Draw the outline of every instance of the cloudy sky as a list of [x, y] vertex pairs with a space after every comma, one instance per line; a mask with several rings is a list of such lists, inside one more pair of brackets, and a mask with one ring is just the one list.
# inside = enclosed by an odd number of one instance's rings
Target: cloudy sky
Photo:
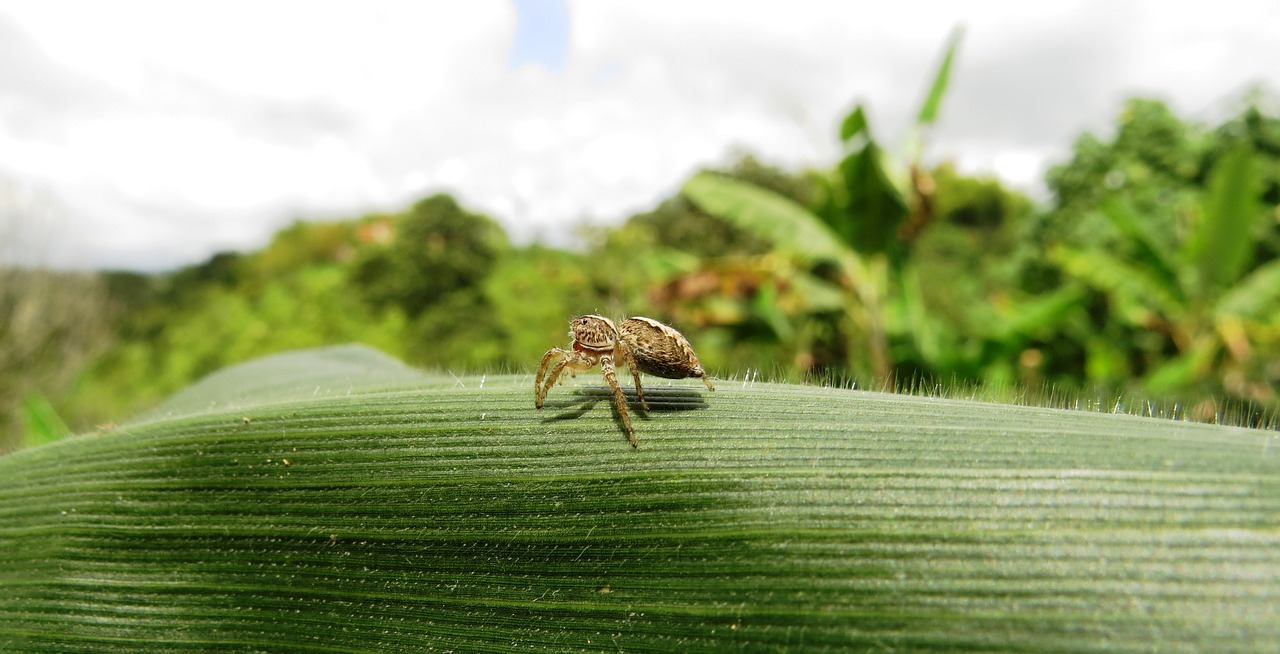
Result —
[[941, 120], [927, 154], [1036, 192], [1045, 167], [1068, 156], [1072, 140], [1085, 129], [1106, 132], [1124, 98], [1140, 93], [1168, 100], [1184, 117], [1214, 121], [1233, 109], [1249, 85], [1280, 90], [1280, 2], [1227, 0], [1210, 3], [1108, 0], [950, 2], [758, 1], [471, 0], [467, 2], [351, 1], [0, 0], [0, 261], [155, 271], [200, 261], [219, 250], [256, 248], [293, 218], [335, 218], [400, 207], [441, 189], [500, 220], [516, 240], [570, 244], [574, 224], [615, 223], [671, 194], [690, 172], [746, 152], [789, 168], [833, 163], [838, 119], [859, 100], [868, 104], [877, 134], [892, 146], [909, 123], [948, 34], [959, 24], [966, 32]]

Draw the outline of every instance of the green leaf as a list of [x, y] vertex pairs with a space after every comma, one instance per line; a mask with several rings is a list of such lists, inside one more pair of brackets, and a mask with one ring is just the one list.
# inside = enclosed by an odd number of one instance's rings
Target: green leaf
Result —
[[37, 393], [28, 396], [22, 401], [20, 409], [26, 431], [25, 445], [29, 446], [38, 445], [60, 439], [70, 434], [70, 430], [44, 395]]
[[1209, 188], [1203, 204], [1201, 217], [1186, 245], [1189, 258], [1198, 271], [1202, 297], [1208, 298], [1237, 281], [1253, 257], [1257, 238], [1255, 227], [1261, 215], [1258, 202], [1261, 189], [1261, 177], [1252, 152], [1248, 147], [1238, 147], [1224, 155], [1217, 163], [1210, 175]]
[[827, 281], [808, 274], [789, 275], [785, 279], [789, 292], [797, 296], [800, 301], [800, 309], [808, 313], [837, 312], [844, 308], [848, 300], [848, 295], [845, 290]]
[[1280, 260], [1273, 260], [1255, 269], [1222, 295], [1215, 309], [1216, 316], [1233, 316], [1249, 320], [1264, 321], [1274, 318], [1280, 310]]
[[783, 251], [809, 259], [838, 262], [848, 257], [850, 252], [835, 233], [810, 212], [795, 202], [772, 191], [744, 182], [709, 173], [699, 173], [685, 183], [681, 192], [703, 211], [722, 218], [734, 225], [767, 241]]
[[1219, 353], [1221, 344], [1219, 340], [1206, 338], [1194, 344], [1188, 352], [1180, 354], [1166, 362], [1148, 374], [1144, 382], [1146, 388], [1155, 393], [1166, 393], [1189, 387], [1212, 369], [1213, 360]]
[[1179, 303], [1185, 303], [1185, 295], [1180, 285], [1179, 274], [1180, 263], [1173, 243], [1163, 238], [1153, 229], [1151, 220], [1136, 213], [1127, 200], [1117, 197], [1111, 197], [1103, 201], [1102, 212], [1109, 220], [1129, 241], [1134, 247], [1140, 264], [1149, 274], [1150, 278], [1164, 286], [1164, 294], [1179, 298]]
[[952, 67], [956, 53], [963, 36], [963, 29], [957, 28], [953, 32], [944, 51], [944, 55], [917, 116], [917, 125], [923, 127], [935, 124], [940, 111], [941, 104], [948, 86]]
[[383, 387], [398, 387], [423, 380], [423, 373], [375, 349], [363, 345], [354, 344], [309, 350], [303, 355], [294, 353], [265, 357], [211, 374], [169, 398], [141, 419], [161, 419], [172, 415], [193, 414], [205, 411], [224, 411], [229, 408], [250, 409], [261, 404], [278, 404], [286, 402], [346, 395], [358, 389], [368, 392]]
[[864, 148], [845, 157], [838, 166], [849, 202], [842, 213], [827, 219], [840, 221], [834, 228], [844, 236], [849, 246], [862, 253], [886, 253], [898, 244], [898, 230], [908, 213], [906, 202], [884, 168], [883, 154], [875, 143], [868, 143]]
[[869, 140], [871, 138], [868, 121], [864, 109], [862, 105], [858, 105], [851, 113], [847, 115], [841, 125], [840, 136], [842, 142], [848, 143], [859, 136], [865, 135]]
[[770, 327], [779, 340], [786, 342], [794, 338], [795, 330], [788, 317], [779, 306], [777, 289], [771, 284], [764, 284], [752, 299], [750, 303], [753, 311], [764, 323]]
[[1052, 292], [1018, 304], [1000, 321], [992, 326], [991, 337], [998, 342], [1013, 342], [1041, 335], [1061, 325], [1069, 314], [1081, 306], [1084, 294], [1082, 288], [1073, 283], [1064, 286]]
[[930, 315], [923, 290], [918, 268], [912, 265], [905, 265], [901, 272], [900, 282], [901, 286], [898, 296], [898, 307], [902, 312], [906, 330], [910, 332], [911, 340], [922, 359], [931, 365], [938, 366], [943, 363], [943, 354], [954, 352], [955, 348], [944, 348], [944, 327]]
[[553, 390], [543, 411], [533, 409], [532, 375], [416, 376], [373, 351], [352, 348], [299, 352], [226, 370], [195, 386], [163, 412], [107, 432], [65, 439], [0, 457], [0, 641], [6, 652], [342, 651], [906, 651], [1270, 651], [1280, 636], [1280, 462], [1272, 432], [1098, 414], [722, 379], [710, 394], [698, 382], [646, 379], [647, 414], [631, 403], [641, 447], [631, 450], [598, 373], [586, 372]]
[[1181, 298], [1173, 294], [1164, 282], [1149, 270], [1122, 260], [1105, 252], [1094, 250], [1077, 250], [1060, 246], [1049, 254], [1067, 273], [1084, 283], [1106, 293], [1115, 304], [1117, 309], [1129, 323], [1141, 325], [1146, 322], [1149, 313], [1155, 313], [1174, 323], [1180, 322], [1186, 315], [1187, 309]]

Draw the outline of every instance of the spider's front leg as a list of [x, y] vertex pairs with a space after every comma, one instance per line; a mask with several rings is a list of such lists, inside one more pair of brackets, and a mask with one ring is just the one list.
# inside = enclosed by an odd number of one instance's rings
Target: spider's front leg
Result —
[[[596, 358], [590, 354], [554, 348], [545, 354], [537, 376], [535, 380], [535, 407], [541, 408], [550, 389], [558, 381], [562, 381], [561, 374], [567, 370], [571, 376], [578, 372], [587, 370], [596, 365]], [[549, 363], [551, 366], [544, 383], [543, 377]], [[556, 360], [554, 364], [550, 364], [552, 360]]]
[[[542, 408], [547, 393], [575, 353], [559, 348], [553, 348], [544, 353], [535, 381], [535, 408]], [[555, 360], [549, 378], [547, 374], [548, 366]], [[543, 384], [545, 378], [548, 380]]]
[[610, 386], [614, 394], [616, 406], [621, 417], [631, 445], [634, 449], [638, 445], [629, 416], [626, 399], [618, 382], [613, 357], [607, 355], [600, 358], [600, 364], [605, 380]]

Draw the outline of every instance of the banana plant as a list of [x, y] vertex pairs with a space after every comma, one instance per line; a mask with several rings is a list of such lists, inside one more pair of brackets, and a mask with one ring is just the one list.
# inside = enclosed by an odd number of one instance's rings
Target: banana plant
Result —
[[[1256, 354], [1249, 335], [1254, 328], [1280, 320], [1280, 259], [1252, 266], [1266, 213], [1259, 204], [1262, 180], [1257, 159], [1250, 148], [1241, 146], [1228, 151], [1214, 166], [1190, 228], [1179, 235], [1158, 234], [1147, 219], [1122, 200], [1113, 198], [1103, 205], [1102, 213], [1125, 239], [1130, 257], [1099, 249], [1059, 247], [1051, 255], [1069, 275], [1105, 294], [1117, 319], [1127, 325], [1165, 335], [1178, 354], [1149, 372], [1145, 381], [1150, 390], [1160, 392], [1187, 387], [1206, 378], [1224, 356], [1230, 370], [1247, 370]], [[1251, 379], [1234, 389], [1235, 394], [1262, 400], [1273, 399], [1276, 391], [1263, 379]]]
[[[841, 272], [837, 281], [815, 275], [803, 288], [813, 288], [815, 297], [828, 298], [838, 294], [846, 298], [841, 307], [850, 331], [862, 337], [853, 339], [866, 344], [877, 379], [887, 379], [889, 366], [887, 341], [884, 335], [880, 306], [887, 272], [882, 260], [868, 261], [858, 251], [851, 247], [827, 224], [806, 208], [770, 190], [709, 173], [698, 173], [683, 186], [682, 192], [704, 211], [724, 218], [739, 228], [754, 234], [772, 244], [776, 253], [799, 261], [803, 266], [795, 275], [804, 275], [818, 263], [833, 264]], [[804, 315], [785, 317], [770, 313], [771, 323], [784, 322], [788, 325], [774, 328], [781, 333], [795, 331], [789, 322], [806, 319]], [[806, 303], [806, 308], [824, 311], [829, 310], [829, 301]], [[848, 362], [851, 369], [867, 369], [864, 361], [855, 360]]]
[[[949, 41], [917, 115], [914, 130], [905, 149], [910, 162], [905, 171], [897, 172], [873, 135], [866, 109], [859, 105], [843, 119], [839, 132], [846, 154], [828, 177], [828, 195], [818, 206], [809, 209], [773, 192], [709, 173], [701, 173], [686, 183], [681, 192], [704, 210], [772, 243], [776, 251], [795, 257], [819, 281], [812, 288], [836, 286], [844, 292], [846, 300], [841, 323], [848, 354], [846, 373], [871, 372], [877, 383], [884, 386], [892, 376], [894, 363], [889, 336], [896, 335], [910, 342], [927, 359], [937, 364], [956, 347], [943, 348], [936, 329], [931, 329], [912, 268], [911, 245], [934, 218], [932, 183], [920, 162], [927, 135], [938, 119], [962, 33], [956, 30]], [[834, 265], [838, 275], [824, 275], [819, 263]], [[790, 316], [793, 321], [814, 321], [812, 313]]]

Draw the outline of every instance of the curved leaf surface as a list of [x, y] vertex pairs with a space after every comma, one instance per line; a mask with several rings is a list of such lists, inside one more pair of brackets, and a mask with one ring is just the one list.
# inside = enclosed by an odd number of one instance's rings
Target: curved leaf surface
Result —
[[586, 373], [553, 390], [545, 410], [533, 410], [532, 374], [478, 377], [418, 376], [373, 351], [354, 349], [305, 351], [239, 366], [214, 375], [142, 421], [13, 453], [0, 461], [0, 650], [157, 652], [231, 650], [352, 651], [844, 651], [855, 649], [1058, 651], [1269, 651], [1280, 638], [1280, 443], [1274, 433], [1120, 416], [727, 380], [709, 394], [698, 384], [647, 379], [648, 413], [632, 408], [641, 448], [631, 450], [597, 373]]

